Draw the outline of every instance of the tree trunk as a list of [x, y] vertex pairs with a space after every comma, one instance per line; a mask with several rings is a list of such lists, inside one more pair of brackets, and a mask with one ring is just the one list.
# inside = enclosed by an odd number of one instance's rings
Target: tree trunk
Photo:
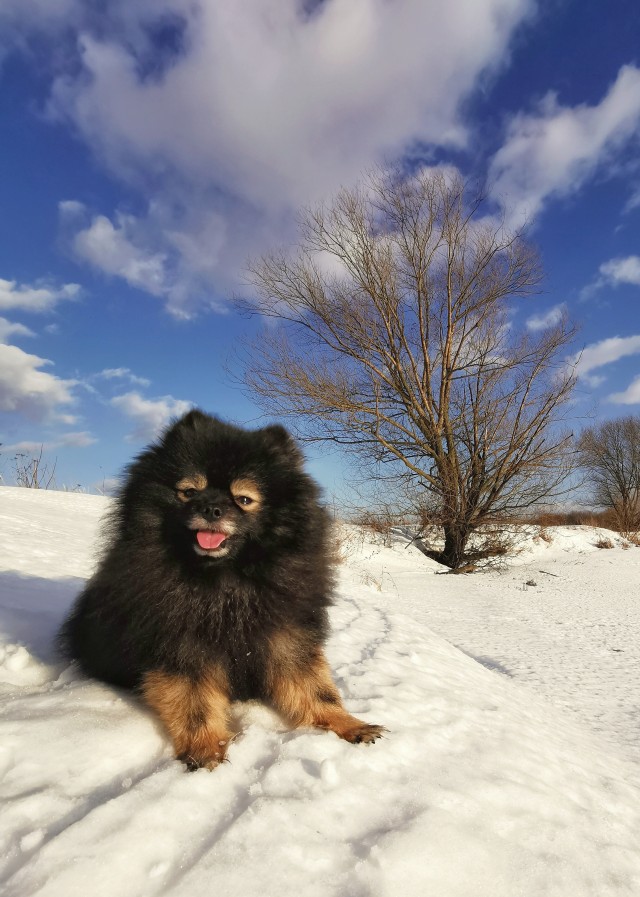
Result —
[[466, 528], [459, 525], [453, 526], [444, 526], [445, 543], [444, 547], [438, 558], [439, 562], [453, 569], [457, 568], [463, 564], [465, 560], [465, 550], [469, 532]]

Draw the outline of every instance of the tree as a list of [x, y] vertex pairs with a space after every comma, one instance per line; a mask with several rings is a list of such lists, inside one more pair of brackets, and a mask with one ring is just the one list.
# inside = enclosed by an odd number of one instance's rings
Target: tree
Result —
[[453, 568], [469, 560], [468, 537], [490, 518], [518, 511], [554, 494], [565, 478], [568, 435], [554, 429], [574, 385], [573, 373], [562, 366], [561, 355], [574, 333], [565, 320], [540, 331], [515, 332], [510, 315], [515, 297], [531, 293], [542, 277], [537, 255], [519, 233], [508, 233], [501, 222], [483, 214], [484, 196], [470, 193], [460, 176], [436, 168], [407, 178], [376, 173], [355, 190], [342, 189], [332, 204], [307, 212], [301, 219], [301, 239], [295, 253], [273, 252], [251, 266], [250, 280], [256, 292], [251, 307], [280, 324], [267, 328], [248, 354], [243, 381], [272, 413], [295, 416], [307, 438], [335, 443], [375, 462], [385, 472], [409, 480], [414, 493], [418, 490], [444, 532], [444, 547], [436, 557]]
[[594, 500], [602, 506], [613, 511], [620, 532], [634, 532], [640, 529], [640, 416], [628, 416], [623, 418], [609, 420], [584, 430], [578, 439], [577, 450], [579, 461], [586, 473], [586, 481], [592, 486]]
[[44, 446], [40, 445], [39, 454], [30, 456], [25, 453], [18, 452], [13, 459], [15, 472], [16, 484], [21, 487], [46, 490], [55, 487], [56, 460], [51, 467], [43, 461], [43, 454]]

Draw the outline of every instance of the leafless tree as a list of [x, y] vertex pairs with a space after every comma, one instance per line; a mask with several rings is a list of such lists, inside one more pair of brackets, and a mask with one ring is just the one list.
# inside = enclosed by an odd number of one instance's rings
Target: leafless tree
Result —
[[542, 277], [537, 255], [519, 233], [508, 233], [502, 223], [484, 214], [484, 196], [471, 193], [459, 175], [441, 170], [426, 170], [410, 178], [374, 173], [358, 189], [342, 190], [332, 204], [308, 212], [301, 220], [301, 241], [296, 251], [270, 253], [252, 266], [253, 309], [274, 320], [248, 352], [243, 380], [271, 413], [293, 416], [306, 438], [339, 444], [374, 462], [383, 473], [408, 479], [444, 532], [444, 547], [436, 557], [453, 568], [469, 561], [468, 537], [488, 519], [522, 509], [554, 494], [566, 476], [566, 448], [570, 436], [556, 427], [574, 384], [573, 373], [562, 366], [563, 351], [574, 334], [566, 320], [541, 331], [515, 331], [511, 315], [514, 298], [532, 292]]
[[56, 461], [52, 467], [43, 462], [43, 445], [37, 455], [29, 455], [25, 453], [17, 453], [14, 458], [14, 465], [16, 482], [19, 487], [37, 489], [49, 489], [55, 486], [55, 479]]
[[578, 458], [586, 473], [587, 483], [592, 487], [594, 500], [605, 508], [613, 510], [619, 530], [630, 534], [640, 529], [640, 416], [635, 415], [606, 421], [586, 429], [581, 433], [577, 443]]

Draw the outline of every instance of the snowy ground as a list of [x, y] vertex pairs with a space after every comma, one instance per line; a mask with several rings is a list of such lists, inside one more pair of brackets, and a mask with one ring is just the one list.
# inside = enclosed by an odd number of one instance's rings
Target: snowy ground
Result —
[[[432, 629], [485, 666], [509, 676], [579, 718], [609, 741], [613, 749], [637, 763], [640, 782], [640, 550], [617, 534], [597, 528], [574, 526], [543, 530], [550, 543], [538, 535], [523, 544], [523, 552], [503, 571], [432, 578], [416, 577], [416, 561], [397, 545], [393, 551], [365, 547], [357, 538], [352, 565], [361, 569], [361, 578], [377, 584], [396, 607]], [[425, 558], [422, 569], [440, 573], [443, 568]], [[612, 549], [596, 548], [597, 542], [610, 542]]]
[[246, 730], [230, 749], [230, 762], [214, 772], [184, 773], [152, 717], [129, 696], [80, 678], [55, 660], [50, 642], [63, 614], [92, 567], [103, 498], [2, 488], [0, 500], [0, 891], [8, 897], [38, 894], [55, 897], [237, 894], [241, 897], [397, 897], [638, 897], [640, 893], [639, 611], [640, 548], [596, 550], [597, 532], [580, 528], [559, 531], [551, 545], [539, 541], [506, 572], [449, 577], [412, 547], [382, 548], [353, 534], [347, 543], [328, 654], [349, 710], [388, 727], [389, 736], [372, 746], [351, 746], [324, 732], [285, 732], [271, 713], [257, 706], [238, 708]]

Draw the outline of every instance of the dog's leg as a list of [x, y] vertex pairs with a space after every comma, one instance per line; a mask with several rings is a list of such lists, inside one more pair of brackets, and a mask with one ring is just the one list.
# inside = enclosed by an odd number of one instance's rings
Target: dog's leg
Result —
[[310, 726], [333, 731], [340, 737], [352, 743], [373, 743], [385, 731], [384, 727], [365, 723], [348, 713], [344, 707], [338, 691], [333, 681], [328, 664], [321, 649], [316, 646], [305, 650], [304, 639], [298, 641], [291, 632], [272, 639], [267, 685], [269, 697], [275, 708], [295, 727]]
[[212, 769], [225, 759], [227, 747], [233, 736], [229, 729], [228, 717], [229, 703], [229, 692], [225, 674], [213, 666], [204, 675], [197, 679], [171, 674], [158, 670], [147, 673], [144, 677], [141, 690], [143, 698], [159, 717], [172, 739], [176, 756], [192, 770], [201, 767]]

